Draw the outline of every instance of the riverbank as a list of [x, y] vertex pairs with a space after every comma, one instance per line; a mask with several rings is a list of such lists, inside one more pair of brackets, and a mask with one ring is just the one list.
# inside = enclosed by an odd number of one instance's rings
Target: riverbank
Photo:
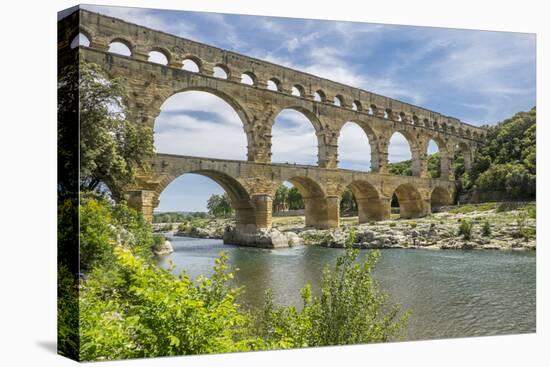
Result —
[[[442, 249], [481, 249], [504, 250], [536, 250], [536, 238], [534, 204], [518, 205], [486, 203], [477, 205], [467, 205], [450, 208], [446, 211], [432, 214], [426, 217], [408, 220], [397, 218], [385, 221], [359, 224], [356, 216], [341, 218], [341, 226], [337, 229], [324, 230], [305, 228], [303, 216], [273, 217], [273, 231], [278, 237], [281, 233], [289, 239], [290, 246], [300, 244], [342, 248], [353, 229], [356, 235], [355, 247], [368, 249], [381, 248]], [[234, 221], [227, 219], [203, 219], [179, 224], [154, 224], [156, 229], [187, 237], [204, 238], [222, 238], [226, 229], [234, 227]], [[461, 225], [466, 228], [459, 234]]]

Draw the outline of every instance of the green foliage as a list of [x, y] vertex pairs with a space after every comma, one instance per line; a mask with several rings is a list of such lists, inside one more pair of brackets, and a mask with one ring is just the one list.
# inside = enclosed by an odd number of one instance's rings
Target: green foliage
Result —
[[524, 206], [524, 209], [527, 211], [528, 217], [532, 219], [536, 219], [536, 205], [534, 204], [528, 204]]
[[61, 354], [71, 358], [78, 359], [80, 343], [79, 336], [79, 300], [78, 283], [76, 278], [65, 264], [58, 265], [57, 302], [57, 345], [58, 349]]
[[249, 316], [239, 311], [235, 302], [238, 290], [227, 285], [232, 276], [227, 270], [227, 257], [222, 253], [214, 268], [214, 275], [210, 278], [203, 277], [194, 282], [183, 272], [177, 279], [171, 273], [133, 255], [130, 251], [119, 247], [115, 252], [116, 259], [113, 267], [96, 269], [81, 287], [81, 360], [100, 360], [227, 352], [246, 351], [262, 346], [262, 341], [248, 335]]
[[302, 238], [305, 245], [329, 245], [333, 239], [327, 231], [321, 231], [319, 232], [306, 232], [301, 235], [301, 239]]
[[488, 128], [486, 141], [480, 148], [476, 154], [472, 166], [472, 179], [480, 191], [498, 191], [505, 192], [512, 198], [535, 198], [536, 152], [536, 108], [526, 112], [519, 112], [509, 119], [505, 120], [494, 126]]
[[81, 197], [80, 212], [80, 269], [85, 272], [98, 265], [106, 265], [112, 263], [114, 256], [113, 250], [115, 245], [119, 244], [132, 250], [134, 254], [146, 258], [152, 255], [153, 238], [151, 226], [145, 222], [142, 216], [122, 202], [118, 204], [112, 204], [103, 198], [91, 195]]
[[[147, 163], [154, 153], [152, 129], [145, 124], [137, 124], [127, 119], [128, 111], [124, 103], [127, 94], [123, 80], [115, 78], [109, 78], [97, 64], [79, 63], [74, 66], [68, 66], [61, 71], [58, 86], [59, 145], [60, 155], [64, 164], [70, 164], [72, 158], [69, 150], [75, 148], [69, 140], [70, 130], [68, 126], [79, 124], [79, 147], [80, 191], [101, 190], [103, 184], [109, 188], [114, 197], [121, 197], [123, 187], [132, 182], [137, 169], [147, 169]], [[60, 191], [67, 191], [62, 187], [68, 185], [61, 179]], [[77, 121], [73, 109], [78, 106]], [[79, 97], [75, 101], [75, 86]]]
[[417, 222], [413, 221], [412, 221], [408, 223], [410, 227], [411, 228], [413, 229], [417, 227]]
[[458, 235], [463, 237], [463, 239], [468, 240], [472, 239], [473, 227], [473, 222], [465, 219], [461, 221], [459, 226]]
[[185, 213], [177, 212], [167, 212], [163, 213], [157, 213], [153, 215], [153, 223], [178, 223], [186, 221], [195, 218], [206, 218], [208, 217], [207, 213], [203, 212], [189, 212]]
[[389, 225], [389, 227], [396, 227], [397, 224], [394, 222], [390, 222]]
[[301, 194], [296, 187], [291, 187], [288, 192], [288, 197], [289, 209], [292, 210], [297, 210], [304, 209], [305, 205]]
[[[412, 176], [412, 160], [406, 160], [401, 162], [389, 163], [388, 166], [388, 172], [391, 174], [407, 176]], [[439, 152], [437, 152], [428, 156], [427, 164], [428, 166], [428, 173], [429, 177], [436, 178], [441, 176], [440, 166], [441, 158]]]
[[488, 220], [485, 220], [483, 225], [482, 228], [482, 235], [486, 237], [490, 236], [492, 232], [491, 226]]
[[529, 227], [527, 224], [528, 213], [525, 211], [520, 211], [517, 217], [516, 233], [515, 231], [514, 236], [518, 238], [522, 238], [527, 241], [528, 240], [536, 236], [535, 228]]
[[388, 166], [388, 171], [390, 174], [408, 176], [412, 176], [412, 160], [406, 160], [401, 162], [389, 163]]
[[207, 205], [208, 213], [217, 218], [227, 218], [233, 215], [234, 211], [231, 205], [231, 201], [227, 193], [221, 194], [223, 195], [213, 194], [208, 200]]
[[379, 252], [370, 252], [362, 263], [356, 263], [359, 251], [348, 246], [344, 255], [339, 257], [333, 270], [326, 266], [323, 273], [320, 296], [312, 297], [310, 285], [306, 285], [302, 290], [303, 310], [297, 311], [293, 306], [285, 307], [274, 305], [271, 293], [267, 293], [262, 316], [258, 323], [258, 329], [261, 336], [270, 348], [293, 347], [305, 347], [390, 341], [397, 338], [407, 319], [408, 313], [399, 316], [399, 306], [387, 304], [387, 296], [379, 291], [371, 276], [372, 269], [379, 256]]
[[304, 209], [305, 205], [302, 196], [296, 187], [290, 187], [290, 188], [283, 184], [278, 187], [273, 202], [273, 212], [291, 210], [297, 210]]
[[152, 239], [153, 239], [152, 250], [155, 251], [159, 250], [164, 244], [166, 240], [166, 238], [164, 235], [160, 234], [153, 234]]
[[351, 189], [347, 188], [346, 189], [342, 195], [342, 197], [340, 203], [340, 212], [343, 213], [357, 213], [357, 204], [355, 198]]

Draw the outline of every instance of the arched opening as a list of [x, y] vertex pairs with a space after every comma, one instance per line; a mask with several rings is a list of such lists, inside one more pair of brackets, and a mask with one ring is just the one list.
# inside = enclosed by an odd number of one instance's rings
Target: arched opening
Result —
[[399, 218], [415, 218], [420, 217], [426, 215], [423, 201], [420, 194], [416, 188], [411, 184], [400, 184], [394, 191], [391, 204], [392, 208], [399, 208]]
[[433, 178], [437, 178], [441, 177], [441, 171], [442, 155], [439, 146], [435, 140], [430, 139], [427, 149], [427, 163], [428, 177]]
[[[345, 123], [341, 129], [338, 140], [338, 167], [340, 168], [364, 171], [368, 171], [371, 167], [371, 142], [367, 133], [359, 124], [350, 121]], [[373, 136], [371, 132], [371, 137]]]
[[241, 75], [241, 82], [242, 84], [251, 85], [251, 86], [256, 85], [256, 76], [251, 72], [246, 72]]
[[80, 46], [89, 47], [90, 45], [90, 41], [88, 37], [84, 34], [81, 31], [79, 34], [74, 37], [70, 44], [70, 48], [73, 49]]
[[401, 132], [394, 132], [389, 142], [388, 149], [388, 173], [396, 175], [412, 176], [413, 172], [412, 161], [412, 151], [411, 146], [407, 138]]
[[315, 92], [314, 96], [314, 100], [318, 102], [326, 102], [326, 97], [325, 93], [321, 90], [319, 90]]
[[122, 40], [115, 40], [109, 44], [109, 47], [108, 52], [124, 56], [131, 56], [132, 54], [131, 48], [130, 48], [129, 44]]
[[461, 177], [465, 172], [469, 172], [471, 168], [472, 158], [470, 147], [464, 142], [461, 142], [456, 145], [453, 160], [453, 169], [454, 177], [457, 178]]
[[333, 104], [336, 106], [343, 106], [343, 97], [339, 95], [335, 96], [333, 100]]
[[176, 93], [166, 100], [161, 107], [161, 111], [155, 122], [154, 131], [155, 148], [156, 152], [183, 155], [228, 159], [246, 160], [247, 154], [247, 138], [243, 126], [247, 122], [237, 105], [233, 104], [228, 97], [220, 95], [218, 96], [205, 91], [197, 91], [193, 90]]
[[362, 111], [362, 105], [359, 101], [355, 100], [352, 104], [352, 110], [357, 111]]
[[281, 91], [281, 84], [279, 80], [275, 78], [271, 78], [267, 83], [267, 88], [268, 90], [277, 91]]
[[432, 190], [430, 199], [431, 203], [431, 208], [432, 212], [437, 212], [441, 210], [441, 207], [451, 205], [452, 201], [451, 195], [449, 193], [445, 188], [440, 187], [436, 187]]
[[341, 197], [340, 206], [340, 216], [343, 217], [357, 215], [359, 223], [363, 223], [388, 219], [390, 215], [389, 208], [385, 202], [380, 200], [379, 193], [373, 185], [366, 181], [359, 180], [351, 183], [344, 191]]
[[[190, 221], [193, 217], [206, 218], [216, 218], [235, 219], [237, 226], [256, 227], [254, 207], [247, 192], [239, 182], [232, 177], [222, 172], [205, 170], [182, 172], [174, 179], [167, 182], [159, 197], [159, 206], [155, 209], [155, 213], [167, 213], [186, 212]], [[218, 235], [223, 235], [223, 227], [220, 226]], [[185, 226], [180, 229], [185, 232]]]
[[338, 203], [336, 207], [332, 207], [327, 199], [323, 190], [320, 185], [310, 178], [306, 177], [297, 176], [286, 179], [300, 194], [303, 200], [305, 223], [305, 227], [327, 228], [337, 227], [339, 223], [338, 212]]
[[196, 73], [200, 72], [200, 67], [198, 62], [192, 59], [188, 58], [186, 59], [184, 59], [182, 63], [182, 69], [187, 71]]
[[304, 111], [289, 108], [281, 111], [275, 118], [272, 128], [272, 162], [281, 163], [296, 163], [310, 165], [317, 165], [318, 159], [318, 148], [319, 140], [316, 134], [316, 130], [313, 124], [315, 121], [313, 116], [307, 117]]
[[149, 53], [148, 61], [151, 62], [160, 64], [164, 65], [168, 65], [168, 58], [163, 52], [155, 50], [154, 50], [150, 52]]
[[305, 206], [302, 194], [298, 190], [290, 181], [284, 181], [277, 189], [273, 199], [272, 207], [274, 216], [293, 216], [304, 215], [304, 210]]
[[215, 65], [213, 69], [213, 77], [221, 79], [228, 79], [229, 75], [228, 69], [225, 66], [221, 65]]
[[291, 92], [292, 95], [300, 97], [304, 97], [305, 89], [300, 85], [297, 84], [293, 86]]

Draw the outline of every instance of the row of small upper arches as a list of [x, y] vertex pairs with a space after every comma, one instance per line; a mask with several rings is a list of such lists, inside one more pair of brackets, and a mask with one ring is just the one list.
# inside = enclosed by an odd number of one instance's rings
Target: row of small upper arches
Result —
[[[378, 107], [374, 104], [365, 107], [359, 100], [353, 100], [349, 106], [354, 111], [363, 111], [370, 115], [374, 115], [378, 117], [400, 122], [405, 122], [417, 126], [426, 127], [468, 138], [478, 139], [484, 137], [481, 133], [460, 127], [457, 129], [451, 125], [448, 126], [445, 122], [431, 121], [426, 118], [420, 118], [415, 115], [410, 116], [402, 112], [398, 113], [389, 108], [384, 109]], [[325, 93], [319, 89], [311, 96], [307, 96], [305, 88], [299, 84], [294, 84], [289, 91], [291, 95], [304, 98], [312, 97], [315, 102], [329, 103], [341, 107], [349, 107], [343, 96], [339, 94], [335, 96], [332, 101], [329, 101]], [[133, 55], [131, 43], [121, 38], [115, 38], [109, 44], [109, 52], [129, 57]], [[191, 72], [200, 73], [204, 73], [202, 61], [198, 57], [191, 55], [187, 55], [182, 61], [182, 69]], [[148, 61], [164, 65], [169, 65], [170, 61], [170, 57], [166, 51], [157, 48], [150, 51], [148, 55]], [[211, 76], [222, 79], [229, 79], [231, 75], [228, 67], [223, 64], [216, 64], [213, 68]], [[258, 78], [251, 70], [241, 73], [240, 82], [246, 85], [254, 86], [258, 86]], [[82, 32], [73, 38], [70, 47], [73, 48], [80, 46], [89, 47], [91, 43], [89, 37]], [[266, 89], [277, 92], [284, 92], [282, 83], [277, 77], [271, 77], [267, 82]]]

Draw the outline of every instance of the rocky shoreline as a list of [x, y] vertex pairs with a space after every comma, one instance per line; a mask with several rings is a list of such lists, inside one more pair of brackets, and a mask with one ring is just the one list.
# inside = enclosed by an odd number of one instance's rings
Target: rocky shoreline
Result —
[[[479, 249], [502, 250], [536, 250], [535, 219], [527, 216], [525, 210], [513, 210], [502, 212], [492, 209], [459, 213], [443, 212], [412, 220], [399, 219], [356, 225], [356, 218], [343, 218], [341, 227], [337, 229], [325, 230], [306, 228], [303, 223], [303, 217], [279, 218], [274, 219], [273, 228], [269, 230], [263, 230], [248, 234], [236, 234], [234, 223], [230, 220], [210, 220], [202, 227], [185, 226], [185, 231], [174, 230], [172, 234], [191, 237], [224, 239], [225, 243], [237, 243], [250, 246], [270, 248], [290, 247], [300, 245], [315, 245], [338, 248], [344, 247], [352, 230], [355, 234], [354, 247], [369, 249], [402, 248], [417, 249], [463, 249], [468, 250]], [[459, 235], [459, 226], [466, 221], [472, 224], [470, 236]]]

